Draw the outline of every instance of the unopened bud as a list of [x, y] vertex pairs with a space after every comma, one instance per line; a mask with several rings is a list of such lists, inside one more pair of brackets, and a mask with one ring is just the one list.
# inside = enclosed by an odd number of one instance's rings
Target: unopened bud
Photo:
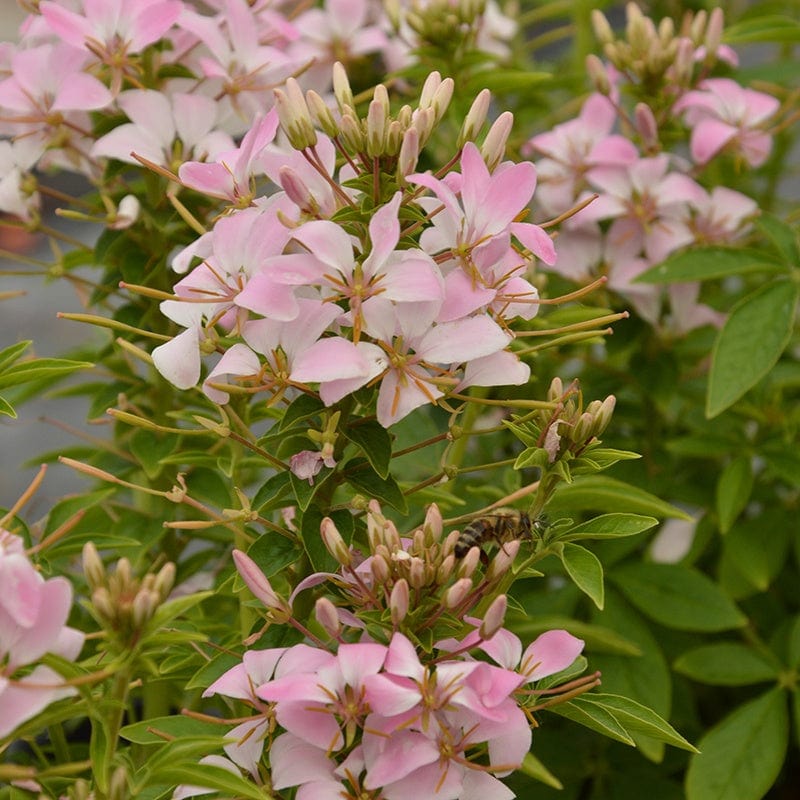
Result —
[[113, 576], [115, 584], [121, 589], [129, 586], [132, 580], [132, 571], [130, 562], [128, 558], [124, 557], [118, 560], [115, 571]]
[[425, 518], [423, 524], [423, 530], [426, 536], [426, 543], [432, 543], [440, 540], [443, 528], [443, 522], [441, 513], [436, 503], [432, 503], [426, 510]]
[[313, 90], [306, 91], [306, 99], [311, 116], [314, 121], [329, 137], [333, 138], [337, 136], [339, 132], [339, 126], [331, 110], [318, 93]]
[[328, 551], [339, 564], [346, 567], [352, 563], [352, 555], [349, 548], [341, 535], [332, 519], [326, 517], [321, 521], [320, 532], [323, 543]]
[[153, 584], [153, 588], [162, 602], [167, 598], [173, 588], [176, 574], [176, 568], [174, 562], [168, 562], [161, 568], [155, 577]]
[[517, 539], [505, 543], [500, 547], [490, 563], [486, 571], [485, 577], [487, 581], [493, 581], [502, 577], [510, 568], [521, 546], [521, 541]]
[[684, 38], [676, 40], [676, 51], [672, 60], [672, 68], [675, 81], [678, 86], [688, 86], [690, 82], [694, 67], [694, 57], [695, 47], [691, 40]]
[[599, 57], [594, 54], [589, 54], [586, 58], [585, 64], [588, 76], [596, 91], [603, 96], [609, 96], [611, 92], [611, 84], [605, 67]]
[[420, 151], [419, 135], [417, 129], [413, 126], [406, 129], [403, 137], [399, 153], [397, 165], [397, 179], [399, 184], [404, 184], [405, 178], [416, 170]]
[[93, 542], [86, 542], [83, 548], [82, 555], [82, 561], [83, 569], [89, 588], [93, 590], [101, 586], [104, 586], [106, 582], [106, 572], [101, 558]]
[[252, 594], [269, 609], [282, 611], [286, 609], [286, 604], [273, 590], [269, 581], [255, 562], [246, 554], [242, 551], [234, 549], [232, 555], [237, 570]]
[[708, 57], [714, 57], [721, 43], [724, 25], [724, 13], [721, 7], [715, 7], [710, 13], [708, 23], [705, 34], [704, 42]]
[[412, 119], [413, 125], [417, 130], [421, 149], [429, 139], [434, 128], [435, 120], [435, 113], [431, 108], [419, 109], [413, 112]]
[[91, 597], [92, 605], [99, 616], [106, 621], [113, 621], [116, 615], [109, 590], [105, 586], [100, 586], [93, 591]]
[[674, 21], [669, 17], [665, 17], [660, 20], [658, 27], [658, 38], [662, 46], [666, 47], [674, 37], [675, 33]]
[[507, 606], [507, 598], [505, 594], [501, 594], [494, 599], [485, 613], [483, 620], [479, 628], [479, 634], [482, 640], [486, 640], [491, 639], [503, 625]]
[[334, 95], [336, 99], [340, 112], [344, 115], [346, 109], [355, 110], [355, 103], [346, 70], [342, 63], [338, 61], [334, 63], [332, 70], [332, 79]]
[[605, 15], [599, 9], [594, 9], [591, 13], [591, 24], [598, 42], [602, 45], [613, 42], [615, 37], [612, 29]]
[[129, 194], [123, 197], [119, 203], [115, 214], [108, 227], [113, 230], [121, 230], [126, 229], [135, 223], [139, 216], [141, 207], [138, 198], [134, 195]]
[[485, 123], [491, 101], [491, 92], [487, 89], [483, 89], [475, 98], [465, 118], [457, 139], [457, 147], [460, 148], [468, 141], [475, 141]]
[[456, 561], [454, 553], [450, 553], [441, 562], [437, 570], [435, 581], [438, 585], [444, 585], [448, 583], [455, 567]]
[[595, 416], [595, 422], [593, 432], [594, 436], [599, 436], [607, 428], [611, 421], [615, 407], [616, 399], [614, 395], [609, 395], [602, 403], [601, 408]]
[[409, 584], [413, 589], [418, 590], [422, 588], [425, 584], [425, 565], [423, 560], [414, 556], [411, 560], [408, 577]]
[[421, 89], [418, 107], [422, 109], [431, 107], [433, 100], [435, 94], [442, 82], [441, 74], [437, 71], [432, 71], [426, 78]]
[[366, 122], [366, 151], [368, 156], [375, 158], [379, 157], [384, 154], [388, 115], [383, 104], [378, 100], [372, 100], [369, 106]]
[[513, 125], [514, 118], [512, 112], [506, 111], [501, 113], [492, 125], [481, 147], [481, 154], [491, 173], [504, 157], [507, 141]]
[[291, 167], [285, 165], [280, 167], [278, 172], [279, 178], [279, 182], [289, 199], [298, 206], [301, 210], [312, 212], [318, 208], [316, 201], [308, 187], [297, 172]]
[[658, 133], [658, 127], [653, 112], [647, 104], [639, 102], [635, 108], [635, 123], [645, 151], [653, 152], [657, 149], [659, 144]]
[[330, 637], [334, 639], [338, 639], [341, 632], [341, 625], [336, 607], [328, 598], [321, 597], [316, 600], [315, 607], [315, 617], [317, 621]]
[[454, 583], [447, 591], [445, 595], [445, 604], [446, 608], [451, 610], [459, 607], [468, 596], [472, 590], [472, 581], [468, 578], [461, 578]]
[[689, 35], [695, 45], [699, 45], [703, 41], [706, 29], [707, 17], [707, 12], [702, 9], [695, 13], [690, 25], [689, 31]]
[[293, 78], [288, 78], [285, 85], [285, 92], [280, 89], [274, 89], [275, 105], [281, 126], [294, 149], [301, 150], [315, 146], [317, 142], [317, 138], [306, 101], [298, 82]]
[[578, 419], [569, 432], [569, 438], [578, 445], [582, 444], [590, 439], [593, 435], [593, 431], [595, 423], [594, 415], [585, 411]]
[[450, 105], [454, 91], [454, 82], [452, 78], [448, 77], [442, 81], [436, 90], [432, 99], [431, 106], [435, 114], [435, 121], [437, 124], [441, 121]]
[[376, 554], [372, 559], [370, 566], [375, 584], [382, 585], [387, 582], [391, 573], [389, 562], [382, 556]]
[[480, 559], [481, 551], [478, 546], [473, 546], [461, 560], [458, 567], [457, 573], [459, 576], [468, 578], [472, 576], [476, 569]]
[[390, 599], [390, 613], [393, 626], [397, 627], [405, 618], [409, 609], [409, 584], [405, 579], [401, 579], [396, 582], [392, 588]]
[[148, 621], [152, 618], [158, 608], [160, 601], [158, 594], [154, 591], [146, 588], [141, 588], [136, 594], [131, 605], [131, 617], [134, 628], [138, 630], [144, 627]]
[[385, 144], [385, 155], [392, 157], [397, 156], [402, 145], [404, 130], [400, 122], [396, 120], [391, 120], [386, 131]]

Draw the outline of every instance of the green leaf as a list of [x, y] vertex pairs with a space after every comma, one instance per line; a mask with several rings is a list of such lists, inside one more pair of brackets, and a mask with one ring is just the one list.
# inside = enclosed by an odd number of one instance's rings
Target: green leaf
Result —
[[668, 284], [680, 282], [697, 281], [721, 278], [731, 275], [765, 271], [772, 272], [789, 271], [777, 261], [766, 258], [763, 252], [740, 249], [713, 247], [700, 247], [675, 254], [636, 277], [632, 283]]
[[372, 468], [367, 459], [353, 458], [346, 463], [343, 470], [347, 482], [358, 491], [363, 493], [369, 497], [374, 498], [393, 507], [402, 513], [407, 513], [407, 505], [405, 497], [393, 476], [389, 475], [385, 478], [381, 478]]
[[64, 359], [48, 358], [38, 358], [19, 363], [9, 368], [0, 374], [0, 389], [39, 380], [48, 380], [66, 375], [77, 370], [91, 368], [95, 365], [89, 362], [73, 361]]
[[557, 538], [561, 541], [572, 541], [582, 539], [608, 539], [624, 537], [638, 534], [651, 528], [658, 524], [658, 520], [652, 517], [625, 513], [612, 513], [602, 515], [569, 529]]
[[267, 479], [258, 490], [252, 501], [252, 507], [257, 510], [262, 511], [268, 511], [275, 507], [284, 505], [284, 501], [290, 492], [291, 488], [290, 472], [279, 472]]
[[32, 344], [32, 340], [23, 340], [7, 347], [0, 351], [0, 373], [2, 373], [6, 368], [20, 357], [28, 347]]
[[556, 705], [547, 710], [581, 724], [606, 736], [630, 746], [636, 745], [626, 730], [612, 714], [604, 708], [591, 702], [587, 703], [584, 696], [572, 699], [568, 702]]
[[297, 504], [301, 511], [305, 511], [309, 506], [315, 494], [326, 480], [333, 474], [334, 470], [324, 466], [319, 473], [313, 477], [313, 484], [306, 479], [298, 477], [294, 473], [290, 473], [290, 481]]
[[295, 423], [318, 414], [324, 410], [325, 406], [319, 398], [313, 395], [301, 394], [290, 403], [278, 425], [278, 431], [284, 431]]
[[723, 470], [717, 482], [716, 491], [716, 508], [719, 521], [719, 528], [722, 534], [728, 533], [733, 523], [746, 506], [749, 501], [753, 485], [753, 475], [749, 456], [742, 455], [729, 462]]
[[137, 429], [129, 441], [130, 453], [138, 460], [150, 480], [155, 479], [162, 470], [162, 459], [170, 455], [178, 445], [179, 439], [178, 435], [166, 435], [144, 429]]
[[17, 414], [13, 407], [0, 395], [0, 415], [8, 416], [14, 419], [17, 419]]
[[673, 564], [631, 563], [616, 568], [609, 576], [630, 602], [652, 619], [668, 627], [688, 631], [719, 631], [739, 627], [746, 623], [746, 618], [724, 592], [702, 573], [689, 567]]
[[519, 769], [524, 774], [552, 788], [559, 790], [563, 790], [563, 784], [547, 768], [536, 756], [529, 752], [524, 757], [523, 762]]
[[780, 668], [751, 648], [735, 642], [723, 642], [699, 647], [682, 654], [675, 662], [673, 666], [676, 671], [698, 682], [711, 685], [740, 686], [775, 680], [778, 676]]
[[559, 486], [548, 505], [548, 511], [563, 511], [569, 513], [579, 510], [591, 510], [605, 512], [622, 512], [649, 515], [660, 518], [667, 517], [692, 520], [692, 517], [682, 510], [639, 488], [615, 479], [604, 476], [587, 476], [568, 486], [563, 484]]
[[258, 537], [248, 549], [247, 554], [259, 566], [266, 577], [270, 578], [298, 560], [302, 555], [302, 551], [295, 541], [274, 531], [267, 531]]
[[375, 471], [382, 479], [386, 479], [389, 473], [389, 468], [392, 452], [392, 438], [386, 429], [376, 421], [368, 420], [361, 424], [348, 426], [343, 432], [346, 438], [359, 447], [370, 463]]
[[229, 797], [241, 797], [253, 800], [264, 800], [265, 796], [261, 789], [254, 783], [223, 768], [209, 764], [191, 763], [177, 764], [171, 761], [152, 773], [151, 783], [168, 783], [174, 786], [179, 784], [201, 786], [220, 792]]
[[775, 689], [741, 706], [708, 732], [698, 743], [700, 753], [692, 758], [686, 777], [687, 800], [760, 800], [773, 784], [781, 769], [787, 748], [789, 731], [786, 699], [783, 691]]
[[697, 749], [682, 736], [667, 722], [653, 710], [629, 698], [613, 694], [589, 693], [581, 697], [587, 702], [594, 703], [610, 712], [627, 731], [642, 734], [675, 747], [697, 753]]
[[745, 297], [734, 306], [726, 322], [718, 335], [713, 349], [706, 402], [706, 418], [713, 418], [734, 403], [765, 376], [775, 364], [788, 343], [793, 329], [796, 306], [800, 287], [792, 281], [776, 280], [761, 287]]
[[145, 745], [152, 744], [163, 745], [165, 741], [175, 738], [203, 736], [219, 736], [221, 727], [216, 723], [212, 723], [180, 715], [149, 718], [141, 722], [125, 726], [120, 731], [120, 736], [128, 741], [138, 744]]
[[800, 42], [800, 25], [795, 18], [776, 15], [765, 15], [742, 21], [726, 27], [723, 37], [724, 42], [730, 44], [761, 42]]
[[790, 545], [791, 530], [795, 527], [796, 513], [779, 508], [766, 509], [759, 515], [750, 519], [741, 519], [735, 523], [723, 541], [724, 553], [724, 560], [729, 560], [748, 582], [759, 591], [766, 591], [774, 579], [785, 569], [787, 551]]
[[756, 225], [767, 238], [771, 240], [781, 255], [790, 266], [800, 264], [800, 248], [798, 248], [797, 234], [793, 228], [782, 220], [770, 214], [762, 212], [756, 221]]
[[604, 601], [603, 569], [599, 560], [593, 553], [582, 546], [570, 543], [565, 543], [562, 548], [561, 559], [565, 569], [577, 586], [592, 599], [598, 609], [602, 609]]

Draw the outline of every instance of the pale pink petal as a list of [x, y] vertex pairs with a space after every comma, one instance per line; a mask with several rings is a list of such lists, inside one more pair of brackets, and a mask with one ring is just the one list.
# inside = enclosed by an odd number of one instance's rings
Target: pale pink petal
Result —
[[188, 389], [196, 386], [201, 374], [201, 362], [199, 350], [199, 328], [191, 326], [168, 342], [155, 348], [152, 353], [153, 362], [160, 374], [179, 389]]
[[704, 164], [719, 152], [722, 148], [736, 137], [738, 130], [735, 126], [718, 119], [708, 118], [700, 121], [693, 129], [690, 142], [691, 155], [697, 163]]
[[430, 403], [444, 395], [431, 384], [406, 379], [404, 375], [402, 383], [396, 370], [390, 370], [382, 380], [377, 403], [377, 418], [381, 425], [387, 428], [402, 419], [415, 409], [423, 405]]
[[340, 644], [337, 654], [337, 658], [343, 680], [346, 685], [356, 688], [360, 687], [367, 675], [378, 673], [382, 666], [386, 657], [388, 648], [384, 645], [368, 643]]
[[237, 343], [228, 349], [217, 364], [211, 371], [203, 384], [203, 392], [214, 402], [221, 405], [227, 403], [230, 398], [228, 392], [211, 386], [213, 382], [226, 383], [224, 376], [254, 376], [260, 372], [261, 364], [255, 353], [244, 344]]
[[400, 232], [400, 224], [397, 216], [402, 196], [402, 192], [396, 192], [391, 201], [378, 209], [373, 215], [369, 225], [371, 249], [369, 256], [365, 260], [363, 266], [366, 273], [371, 274], [384, 263], [397, 244]]
[[326, 755], [324, 750], [315, 747], [288, 732], [275, 738], [270, 747], [271, 781], [272, 788], [277, 790], [310, 782], [323, 780], [333, 776], [334, 764]]
[[20, 634], [8, 656], [8, 666], [13, 670], [16, 666], [32, 663], [54, 648], [68, 616], [72, 602], [72, 587], [68, 580], [62, 577], [55, 577], [44, 582], [40, 590], [40, 603], [35, 623]]
[[584, 642], [563, 630], [551, 630], [542, 634], [529, 645], [524, 652], [520, 669], [529, 681], [538, 680], [561, 671], [571, 665], [583, 650]]
[[51, 107], [52, 111], [66, 111], [75, 109], [87, 111], [103, 108], [111, 104], [113, 98], [111, 92], [98, 80], [91, 75], [80, 73], [73, 73], [62, 85], [56, 95]]
[[341, 337], [328, 337], [317, 341], [297, 357], [290, 377], [293, 381], [304, 382], [316, 382], [363, 377], [369, 373], [370, 365], [356, 345]]
[[266, 717], [256, 717], [237, 726], [226, 734], [226, 739], [234, 740], [223, 748], [228, 757], [238, 766], [255, 776], [258, 775], [258, 767], [264, 748], [264, 741], [269, 733], [270, 720]]
[[53, 702], [64, 697], [71, 696], [77, 693], [74, 688], [63, 685], [64, 679], [52, 669], [40, 664], [18, 684], [13, 684], [0, 676], [0, 707], [3, 711], [0, 715], [0, 739], [6, 737], [20, 725], [35, 716]]
[[478, 770], [468, 770], [464, 778], [463, 788], [458, 800], [512, 800], [516, 795], [504, 784], [492, 775]]
[[439, 751], [435, 743], [420, 733], [408, 731], [395, 731], [387, 743], [385, 740], [376, 743], [378, 747], [371, 746], [374, 740], [382, 738], [365, 734], [363, 742], [367, 773], [364, 783], [365, 789], [376, 789], [404, 778], [419, 768], [439, 760]]
[[417, 353], [426, 360], [439, 363], [457, 363], [488, 355], [505, 347], [510, 340], [510, 336], [506, 333], [492, 320], [486, 316], [476, 316], [438, 325], [421, 339], [417, 348]]

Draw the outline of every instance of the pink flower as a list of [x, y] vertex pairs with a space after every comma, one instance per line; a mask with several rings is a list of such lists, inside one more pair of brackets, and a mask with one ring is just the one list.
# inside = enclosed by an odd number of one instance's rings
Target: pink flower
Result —
[[4, 710], [0, 717], [0, 738], [6, 736], [21, 724], [34, 716], [55, 700], [75, 694], [75, 689], [65, 686], [60, 675], [48, 667], [41, 665], [22, 678], [15, 679], [14, 674], [19, 667], [33, 663], [49, 652], [74, 661], [83, 646], [84, 635], [65, 625], [72, 603], [72, 587], [64, 577], [57, 577], [45, 580], [28, 560], [20, 538], [0, 529], [0, 602], [0, 706]]
[[757, 167], [765, 162], [771, 150], [772, 136], [763, 129], [766, 123], [780, 107], [779, 101], [770, 95], [743, 87], [731, 79], [715, 78], [703, 81], [697, 90], [688, 92], [676, 102], [673, 108], [676, 113], [684, 112], [685, 121], [693, 129], [690, 144], [692, 156], [698, 164], [704, 164], [724, 149], [740, 154], [750, 166]]
[[201, 95], [176, 93], [170, 97], [153, 90], [130, 90], [119, 95], [116, 102], [132, 121], [117, 127], [97, 140], [92, 149], [92, 155], [108, 157], [135, 164], [140, 163], [131, 155], [134, 153], [162, 166], [173, 169], [175, 138], [180, 139], [182, 146], [180, 158], [185, 160], [192, 156], [199, 159], [213, 158], [222, 151], [231, 149], [234, 144], [228, 135], [214, 129], [217, 113], [217, 104], [211, 99]]

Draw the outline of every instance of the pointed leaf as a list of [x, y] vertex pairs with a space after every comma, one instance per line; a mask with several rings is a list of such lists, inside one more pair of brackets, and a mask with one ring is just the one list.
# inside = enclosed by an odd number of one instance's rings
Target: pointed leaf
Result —
[[700, 247], [681, 252], [670, 257], [636, 277], [634, 283], [664, 284], [722, 278], [730, 275], [757, 272], [773, 272], [786, 271], [786, 268], [760, 251], [717, 247]]
[[39, 358], [19, 363], [0, 373], [0, 388], [4, 388], [34, 381], [50, 379], [62, 376], [77, 370], [92, 368], [94, 364], [87, 362], [73, 361], [65, 359], [49, 358]]
[[23, 340], [0, 350], [0, 374], [4, 371], [6, 367], [16, 361], [33, 342], [30, 340]]
[[17, 418], [17, 414], [14, 408], [0, 395], [0, 415], [8, 416], [15, 419]]
[[561, 560], [567, 572], [578, 587], [592, 599], [598, 609], [602, 609], [604, 601], [603, 568], [598, 558], [583, 546], [570, 543], [565, 543], [561, 553]]
[[723, 470], [717, 482], [716, 491], [716, 508], [719, 521], [719, 528], [722, 534], [728, 533], [733, 523], [748, 504], [753, 486], [753, 475], [749, 457], [742, 455], [729, 462]]
[[736, 304], [718, 335], [713, 350], [706, 402], [706, 418], [713, 418], [733, 404], [764, 377], [775, 364], [789, 342], [794, 325], [795, 311], [800, 287], [792, 281], [778, 280], [761, 287]]
[[343, 432], [346, 438], [358, 446], [369, 461], [375, 471], [382, 479], [387, 479], [389, 472], [389, 468], [392, 452], [392, 438], [386, 429], [376, 421], [368, 420], [361, 424], [348, 426]]
[[652, 619], [668, 627], [688, 631], [719, 631], [743, 626], [747, 620], [723, 590], [699, 571], [681, 565], [671, 564], [633, 563], [615, 568], [610, 577], [629, 601]]
[[634, 514], [618, 513], [612, 513], [599, 516], [568, 530], [557, 538], [562, 541], [573, 541], [581, 539], [607, 539], [625, 537], [637, 534], [647, 530], [658, 524], [658, 520], [652, 517]]
[[548, 709], [554, 713], [581, 724], [606, 736], [634, 747], [634, 742], [623, 726], [619, 722], [609, 711], [596, 704], [586, 702], [584, 697], [577, 697], [566, 703], [556, 705]]
[[676, 671], [698, 682], [711, 685], [738, 686], [776, 680], [781, 667], [773, 663], [753, 649], [734, 642], [723, 642], [695, 648], [681, 655], [675, 662], [673, 666]]
[[787, 748], [789, 730], [786, 697], [782, 691], [776, 689], [741, 706], [708, 732], [698, 743], [700, 753], [692, 758], [686, 777], [687, 800], [761, 800], [779, 775]]
[[389, 475], [384, 479], [374, 471], [366, 459], [354, 458], [347, 462], [344, 467], [345, 478], [352, 487], [370, 497], [390, 505], [402, 513], [407, 513], [407, 505], [405, 497], [393, 476]]
[[528, 752], [524, 758], [520, 770], [522, 773], [552, 788], [559, 790], [563, 789], [563, 785], [532, 752]]

